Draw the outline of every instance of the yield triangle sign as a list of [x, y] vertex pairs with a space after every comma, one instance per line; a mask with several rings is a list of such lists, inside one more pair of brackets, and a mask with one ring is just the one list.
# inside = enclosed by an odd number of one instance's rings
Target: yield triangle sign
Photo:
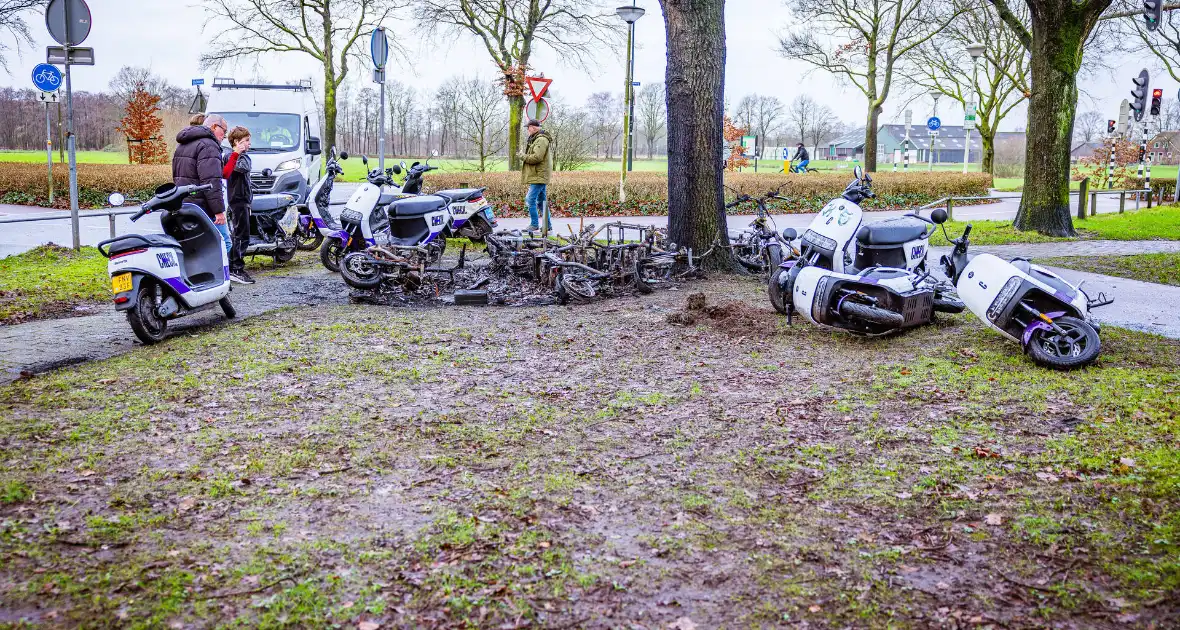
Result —
[[541, 99], [545, 94], [549, 86], [552, 82], [552, 79], [540, 77], [526, 77], [527, 84], [532, 95], [532, 100], [537, 101]]

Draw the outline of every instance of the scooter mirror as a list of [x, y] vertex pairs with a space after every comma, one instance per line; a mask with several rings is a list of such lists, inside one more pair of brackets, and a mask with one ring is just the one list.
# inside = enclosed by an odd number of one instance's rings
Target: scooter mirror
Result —
[[402, 170], [400, 166], [401, 165], [395, 165], [391, 167], [391, 169], [394, 174], [401, 174]]
[[406, 164], [403, 159], [403, 161], [400, 162], [400, 166], [404, 171], [407, 167]]
[[120, 193], [116, 192], [108, 196], [108, 201], [111, 206], [118, 207], [123, 205], [126, 200], [124, 195]]
[[948, 214], [945, 209], [939, 208], [931, 211], [931, 221], [936, 224], [941, 224], [945, 223], [948, 219]]
[[854, 167], [854, 176], [859, 182], [863, 177], [863, 171], [859, 165]]
[[341, 152], [339, 155], [339, 159], [342, 160], [347, 160], [349, 156], [350, 155], [346, 152]]
[[367, 167], [368, 163], [367, 156], [366, 156], [362, 154], [361, 159], [362, 159], [362, 163]]
[[792, 241], [798, 238], [798, 232], [793, 228], [787, 228], [782, 231], [782, 236], [785, 241]]

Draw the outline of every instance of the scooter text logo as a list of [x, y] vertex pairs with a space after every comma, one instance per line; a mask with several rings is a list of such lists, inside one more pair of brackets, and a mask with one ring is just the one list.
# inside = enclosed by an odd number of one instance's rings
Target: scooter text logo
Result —
[[926, 246], [922, 245], [912, 247], [911, 252], [911, 259], [920, 259], [925, 256], [925, 247]]
[[[830, 224], [834, 218], [837, 220], [838, 225], [844, 225], [849, 222], [852, 215], [851, 211], [847, 210], [843, 205], [838, 206], [833, 205], [829, 205], [821, 212], [821, 216], [826, 218], [825, 225]], [[835, 217], [834, 215], [838, 208], [839, 216]]]
[[161, 268], [167, 268], [176, 267], [177, 263], [174, 256], [171, 252], [156, 253], [158, 263]]
[[441, 225], [443, 222], [443, 218], [440, 216], [434, 216], [436, 217], [432, 217], [432, 225], [435, 226]]

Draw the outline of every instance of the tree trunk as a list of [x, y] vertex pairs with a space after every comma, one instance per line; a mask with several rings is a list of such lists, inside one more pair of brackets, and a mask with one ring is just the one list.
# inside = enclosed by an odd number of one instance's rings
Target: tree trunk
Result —
[[990, 130], [984, 131], [981, 127], [980, 132], [982, 155], [982, 172], [988, 174], [993, 174], [994, 168], [994, 164], [995, 148], [994, 144], [995, 130]]
[[[726, 214], [723, 205], [723, 178], [722, 155], [725, 56], [724, 0], [661, 0], [665, 20], [667, 41], [666, 92], [668, 119], [669, 238], [675, 243], [692, 248], [698, 254], [706, 251], [718, 237], [727, 244]], [[719, 249], [701, 263], [711, 268], [732, 269], [733, 263], [727, 249]]]
[[1078, 96], [1076, 80], [1088, 28], [1082, 23], [1088, 21], [1068, 10], [1062, 11], [1033, 11], [1031, 50], [1031, 83], [1032, 95], [1029, 101], [1028, 115], [1025, 179], [1021, 204], [1013, 226], [1018, 230], [1034, 230], [1042, 234], [1054, 236], [1075, 236], [1069, 202], [1071, 140]]
[[523, 119], [524, 96], [511, 96], [508, 98], [509, 106], [508, 153], [509, 171], [520, 171], [522, 167], [519, 152], [521, 147], [520, 138]]
[[324, 96], [324, 146], [329, 148], [335, 146], [337, 131], [337, 108], [336, 89], [334, 72], [325, 65]]
[[864, 159], [864, 168], [865, 172], [876, 172], [877, 168], [877, 152], [878, 122], [881, 108], [871, 102], [866, 123], [865, 136]]

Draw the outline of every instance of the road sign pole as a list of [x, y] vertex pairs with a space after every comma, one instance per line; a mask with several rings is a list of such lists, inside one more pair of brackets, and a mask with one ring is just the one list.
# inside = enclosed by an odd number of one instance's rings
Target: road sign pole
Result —
[[386, 98], [384, 81], [379, 82], [380, 98], [380, 102], [379, 115], [380, 119], [378, 144], [379, 160], [379, 168], [384, 173], [385, 169], [384, 165], [385, 157], [386, 135], [385, 118]]
[[[76, 158], [76, 143], [73, 124], [72, 90], [70, 64], [66, 62], [65, 67], [66, 104], [67, 116], [66, 125], [67, 140], [66, 138], [69, 166], [69, 185], [70, 207], [72, 226], [73, 248], [78, 251], [81, 247], [80, 238]], [[69, 18], [69, 12], [67, 3], [67, 21]]]
[[48, 175], [49, 201], [51, 206], [54, 201], [54, 190], [52, 170], [52, 166], [53, 162], [52, 157], [52, 126], [50, 114], [50, 107], [47, 101], [45, 108], [47, 131], [47, 153]]

